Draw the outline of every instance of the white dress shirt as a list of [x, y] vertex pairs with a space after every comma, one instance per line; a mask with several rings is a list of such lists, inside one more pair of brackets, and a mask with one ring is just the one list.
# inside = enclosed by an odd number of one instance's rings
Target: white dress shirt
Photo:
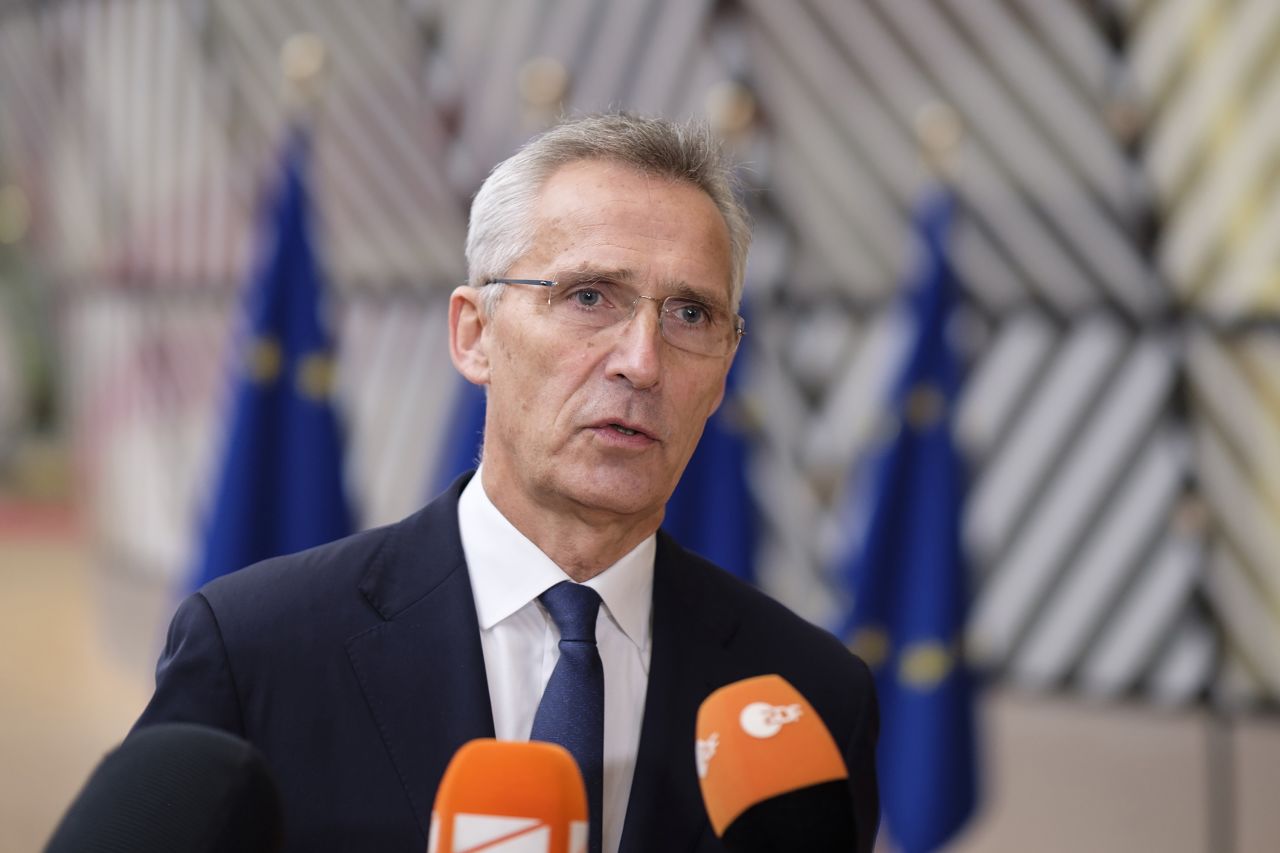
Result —
[[[501, 740], [528, 741], [541, 696], [559, 657], [559, 630], [537, 597], [552, 586], [570, 578], [505, 518], [486, 495], [479, 470], [462, 492], [458, 509], [461, 538], [476, 607], [496, 735]], [[620, 843], [638, 749], [651, 652], [652, 591], [656, 536], [650, 536], [608, 569], [585, 583], [603, 599], [596, 634], [605, 680], [602, 843], [604, 853], [616, 853]]]

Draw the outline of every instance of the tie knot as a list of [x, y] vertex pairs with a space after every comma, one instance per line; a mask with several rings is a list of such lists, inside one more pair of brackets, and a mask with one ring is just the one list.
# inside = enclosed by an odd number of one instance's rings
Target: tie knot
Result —
[[560, 630], [561, 640], [595, 642], [595, 627], [601, 598], [592, 588], [569, 581], [564, 581], [548, 589], [539, 597]]

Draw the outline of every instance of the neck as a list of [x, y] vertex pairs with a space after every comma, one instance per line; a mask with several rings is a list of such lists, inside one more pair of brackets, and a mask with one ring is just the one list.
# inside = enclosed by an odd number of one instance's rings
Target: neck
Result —
[[615, 563], [657, 530], [663, 518], [664, 508], [637, 515], [620, 515], [577, 504], [554, 505], [530, 499], [518, 489], [496, 488], [487, 467], [481, 469], [482, 484], [489, 499], [504, 516], [573, 580], [580, 583], [595, 577]]

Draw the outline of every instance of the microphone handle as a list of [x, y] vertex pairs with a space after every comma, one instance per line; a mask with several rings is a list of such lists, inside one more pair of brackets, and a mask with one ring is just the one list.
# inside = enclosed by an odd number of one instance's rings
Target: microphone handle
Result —
[[756, 804], [742, 813], [728, 826], [722, 839], [725, 848], [732, 853], [848, 853], [858, 850], [850, 790], [847, 780], [841, 779], [782, 794]]

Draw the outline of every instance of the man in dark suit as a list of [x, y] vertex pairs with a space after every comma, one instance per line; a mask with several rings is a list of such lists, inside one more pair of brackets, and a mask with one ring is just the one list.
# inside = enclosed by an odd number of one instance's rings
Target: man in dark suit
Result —
[[156, 693], [137, 725], [169, 720], [204, 722], [248, 738], [263, 752], [281, 784], [290, 850], [423, 851], [436, 787], [452, 752], [471, 738], [546, 739], [565, 743], [583, 768], [593, 824], [593, 851], [718, 851], [701, 803], [693, 757], [696, 707], [716, 687], [753, 675], [778, 672], [809, 698], [845, 754], [861, 849], [871, 849], [879, 816], [873, 751], [879, 723], [867, 668], [830, 636], [675, 543], [659, 530], [665, 507], [709, 417], [719, 404], [743, 325], [737, 315], [750, 230], [718, 150], [705, 132], [652, 119], [597, 115], [556, 126], [494, 169], [474, 200], [467, 246], [469, 281], [450, 296], [452, 362], [488, 396], [482, 464], [425, 508], [402, 522], [242, 570], [206, 586], [180, 605], [158, 666]]

